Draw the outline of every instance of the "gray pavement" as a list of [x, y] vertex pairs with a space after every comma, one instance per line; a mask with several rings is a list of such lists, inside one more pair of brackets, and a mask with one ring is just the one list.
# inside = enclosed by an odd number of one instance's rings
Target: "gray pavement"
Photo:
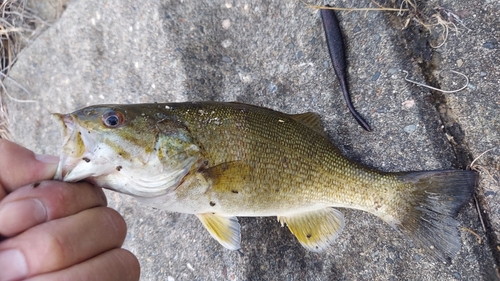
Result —
[[[275, 218], [242, 218], [242, 249], [236, 253], [226, 250], [211, 238], [194, 216], [160, 211], [143, 206], [126, 196], [108, 192], [110, 204], [124, 216], [129, 228], [125, 246], [138, 256], [142, 269], [142, 280], [497, 280], [500, 228], [499, 182], [500, 178], [500, 110], [499, 79], [500, 2], [496, 1], [417, 1], [423, 12], [442, 6], [441, 15], [459, 15], [467, 29], [457, 24], [459, 31], [451, 30], [443, 47], [430, 48], [440, 42], [438, 25], [429, 34], [415, 19], [405, 28], [407, 17], [385, 12], [340, 12], [339, 16], [347, 43], [351, 94], [356, 107], [375, 130], [370, 133], [363, 131], [349, 114], [330, 64], [318, 11], [307, 7], [300, 1], [193, 1], [73, 0], [63, 13], [48, 12], [54, 23], [24, 50], [10, 74], [29, 94], [6, 79], [8, 93], [19, 99], [36, 99], [36, 103], [7, 102], [14, 140], [40, 153], [58, 153], [62, 142], [59, 130], [49, 116], [49, 112], [68, 112], [92, 104], [215, 100], [245, 102], [290, 113], [313, 111], [321, 115], [330, 138], [349, 158], [385, 171], [397, 171], [464, 168], [483, 152], [492, 149], [475, 162], [474, 168], [481, 174], [476, 197], [484, 223], [484, 230], [474, 201], [464, 207], [458, 217], [461, 224], [462, 250], [450, 265], [437, 264], [398, 233], [373, 215], [353, 210], [342, 210], [346, 217], [346, 228], [329, 250], [319, 254], [305, 251], [286, 228], [282, 228]], [[458, 88], [463, 81], [452, 74], [438, 72], [447, 69], [459, 70], [470, 78], [470, 85], [462, 92], [447, 94], [433, 91], [405, 82], [401, 70], [409, 70], [411, 78], [445, 89]], [[44, 0], [37, 4], [38, 8], [50, 7], [65, 2]], [[353, 7], [349, 1], [335, 1], [333, 5]], [[371, 5], [369, 0], [356, 2], [357, 7]]]

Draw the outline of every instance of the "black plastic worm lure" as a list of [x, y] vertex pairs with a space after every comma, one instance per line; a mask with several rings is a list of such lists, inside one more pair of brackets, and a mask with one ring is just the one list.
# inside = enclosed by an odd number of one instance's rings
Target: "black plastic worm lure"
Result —
[[341, 33], [338, 20], [335, 14], [334, 10], [322, 9], [320, 11], [330, 56], [334, 70], [339, 81], [345, 100], [350, 111], [358, 123], [367, 131], [371, 131], [371, 129], [367, 122], [357, 112], [352, 104], [347, 85], [347, 78], [346, 61], [344, 48], [344, 44]]

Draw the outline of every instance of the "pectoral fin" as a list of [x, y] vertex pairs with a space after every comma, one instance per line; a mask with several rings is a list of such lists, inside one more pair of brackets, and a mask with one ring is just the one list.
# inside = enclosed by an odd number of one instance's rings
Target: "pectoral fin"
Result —
[[232, 250], [236, 250], [240, 248], [240, 242], [241, 238], [240, 231], [240, 225], [236, 217], [226, 217], [218, 215], [211, 213], [207, 213], [203, 214], [195, 214], [197, 216], [213, 238], [226, 248]]
[[231, 161], [233, 162], [224, 163], [208, 168], [202, 172], [205, 177], [206, 178], [211, 181], [211, 185], [214, 190], [218, 192], [234, 192], [236, 186], [244, 186], [252, 181], [253, 172], [253, 168], [248, 164], [242, 161]]
[[291, 232], [294, 234], [303, 247], [311, 251], [320, 252], [324, 250], [338, 237], [344, 226], [344, 218], [342, 213], [335, 209], [331, 208], [327, 208], [319, 210], [288, 216], [280, 216], [278, 219], [282, 225], [286, 223]]

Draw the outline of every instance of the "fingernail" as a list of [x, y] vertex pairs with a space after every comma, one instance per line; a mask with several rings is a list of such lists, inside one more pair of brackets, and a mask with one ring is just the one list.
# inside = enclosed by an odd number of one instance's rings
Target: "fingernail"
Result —
[[0, 263], [2, 266], [2, 270], [0, 270], [0, 280], [3, 281], [18, 280], [27, 276], [27, 265], [26, 260], [23, 254], [20, 250], [16, 249], [8, 249], [10, 250], [0, 251]]
[[29, 228], [39, 224], [45, 222], [47, 218], [47, 211], [41, 201], [37, 199], [27, 199], [11, 202], [6, 204], [0, 208], [0, 234], [7, 236], [11, 236], [19, 233]]
[[35, 157], [38, 161], [50, 164], [58, 164], [59, 162], [59, 157], [57, 156], [46, 154], [35, 154]]

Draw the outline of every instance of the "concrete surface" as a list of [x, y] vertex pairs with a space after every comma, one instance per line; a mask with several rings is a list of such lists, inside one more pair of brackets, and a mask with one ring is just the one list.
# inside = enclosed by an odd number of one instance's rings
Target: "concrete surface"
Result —
[[[439, 30], [429, 33], [413, 19], [405, 29], [407, 17], [385, 12], [340, 12], [339, 16], [347, 42], [351, 94], [356, 107], [375, 130], [371, 133], [364, 132], [348, 113], [329, 61], [319, 14], [299, 1], [191, 1], [76, 0], [69, 2], [62, 16], [23, 52], [10, 75], [28, 90], [29, 95], [7, 80], [9, 93], [19, 99], [35, 99], [36, 103], [8, 102], [12, 132], [16, 141], [40, 153], [58, 153], [61, 139], [59, 130], [49, 117], [49, 112], [68, 112], [90, 104], [213, 100], [246, 102], [290, 113], [314, 111], [321, 115], [330, 138], [349, 158], [386, 171], [424, 170], [446, 168], [464, 168], [483, 152], [492, 148], [473, 165], [481, 174], [477, 197], [486, 229], [484, 231], [473, 201], [459, 213], [463, 245], [462, 250], [450, 265], [436, 264], [398, 233], [375, 217], [359, 211], [345, 210], [346, 228], [334, 245], [324, 253], [318, 254], [305, 251], [286, 228], [281, 228], [275, 218], [242, 218], [242, 249], [237, 252], [228, 251], [211, 238], [194, 216], [163, 212], [139, 205], [129, 197], [109, 192], [110, 205], [124, 215], [129, 227], [125, 246], [139, 257], [144, 280], [496, 280], [499, 259], [498, 238], [500, 234], [499, 179], [500, 100], [498, 95], [499, 67], [499, 2], [490, 0], [474, 1], [440, 0], [439, 5], [460, 16], [469, 30], [460, 26], [458, 32], [451, 30], [445, 44], [435, 50], [428, 45], [439, 41]], [[444, 69], [455, 69], [470, 77], [471, 84], [460, 93], [442, 94], [404, 82], [401, 70], [408, 70], [413, 79], [447, 89], [459, 87], [461, 79], [438, 71]], [[429, 11], [438, 6], [436, 1], [419, 2], [419, 9]], [[349, 1], [335, 1], [335, 6], [353, 7]], [[370, 1], [356, 1], [356, 6], [371, 6]], [[387, 2], [387, 6], [398, 7], [398, 3]]]

